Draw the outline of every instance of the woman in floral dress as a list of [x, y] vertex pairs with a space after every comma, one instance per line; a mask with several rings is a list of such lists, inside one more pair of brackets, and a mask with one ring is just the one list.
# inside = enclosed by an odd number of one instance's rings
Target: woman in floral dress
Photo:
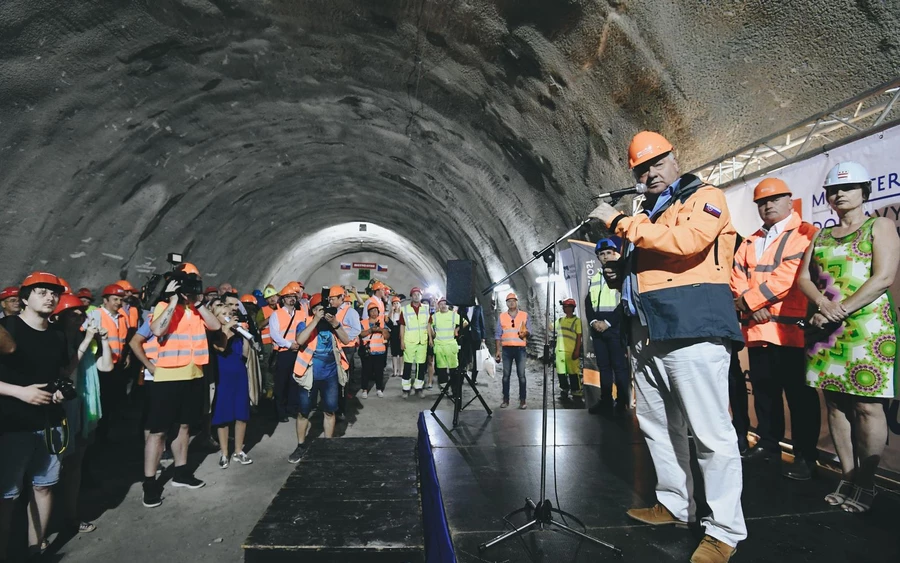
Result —
[[870, 175], [860, 164], [845, 161], [832, 168], [825, 181], [826, 199], [838, 218], [838, 223], [819, 232], [807, 251], [798, 285], [817, 311], [809, 321], [807, 384], [823, 390], [827, 404], [830, 433], [840, 461], [843, 477], [836, 491], [824, 497], [827, 502], [848, 512], [859, 513], [868, 511], [875, 496], [874, 477], [888, 436], [884, 405], [898, 393], [897, 360], [898, 331], [894, 306], [887, 290], [893, 283], [900, 259], [900, 238], [892, 221], [886, 218], [866, 216], [863, 207], [871, 192]]

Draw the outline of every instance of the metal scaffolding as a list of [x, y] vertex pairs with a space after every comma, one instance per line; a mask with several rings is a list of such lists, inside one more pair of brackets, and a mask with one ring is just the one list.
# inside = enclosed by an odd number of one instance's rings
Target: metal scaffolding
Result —
[[900, 124], [900, 77], [897, 78], [778, 132], [707, 163], [691, 172], [707, 182], [724, 188], [740, 180], [747, 181], [776, 169], [827, 151], [837, 147]]

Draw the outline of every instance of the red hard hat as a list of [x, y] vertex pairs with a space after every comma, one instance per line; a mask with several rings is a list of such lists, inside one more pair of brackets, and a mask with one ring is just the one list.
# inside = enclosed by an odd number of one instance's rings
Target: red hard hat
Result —
[[573, 298], [569, 298], [562, 301], [561, 304], [563, 307], [568, 306], [576, 307], [576, 302]]
[[104, 288], [102, 293], [102, 297], [111, 296], [118, 296], [123, 297], [127, 294], [124, 288], [117, 284], [110, 284]]
[[115, 281], [116, 285], [118, 285], [124, 289], [125, 290], [134, 293], [138, 291], [131, 283], [126, 280], [120, 280], [116, 282]]
[[56, 308], [55, 308], [52, 315], [58, 315], [67, 310], [72, 309], [86, 309], [86, 307], [79, 298], [71, 294], [65, 294], [61, 296]]
[[421, 288], [417, 287], [413, 287], [410, 291], [410, 295], [412, 295], [414, 293], [418, 292], [421, 294], [423, 293]]
[[33, 272], [27, 276], [20, 286], [21, 288], [39, 285], [52, 286], [62, 294], [66, 288], [65, 282], [55, 275], [50, 273], [42, 272]]
[[218, 288], [214, 286], [209, 286], [211, 287], [207, 287], [204, 291], [204, 295], [206, 295], [212, 293], [217, 293], [218, 295]]
[[756, 202], [762, 199], [778, 195], [793, 195], [787, 184], [783, 180], [776, 178], [765, 178], [755, 187], [753, 195], [753, 201]]
[[18, 296], [19, 292], [19, 288], [11, 286], [3, 289], [0, 293], [0, 302], [9, 298]]
[[94, 298], [92, 293], [90, 289], [86, 288], [82, 288], [78, 290], [78, 291], [75, 295], [79, 298], [85, 298], [89, 299], [93, 301]]
[[642, 131], [635, 136], [631, 142], [628, 150], [629, 158], [629, 167], [632, 169], [641, 164], [658, 156], [673, 150], [671, 143], [664, 137], [658, 133], [647, 131]]
[[301, 294], [301, 299], [309, 300], [310, 299], [310, 295], [309, 294], [304, 292], [304, 293]]
[[310, 297], [309, 304], [309, 308], [311, 309], [319, 305], [321, 305], [322, 301], [322, 293], [315, 293]]

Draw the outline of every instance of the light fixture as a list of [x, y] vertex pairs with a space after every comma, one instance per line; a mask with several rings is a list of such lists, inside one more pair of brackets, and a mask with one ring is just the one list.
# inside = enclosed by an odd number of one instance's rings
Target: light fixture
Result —
[[367, 230], [367, 224], [365, 223], [360, 223], [359, 226], [359, 232], [366, 232]]
[[500, 293], [507, 292], [511, 290], [511, 286], [508, 284], [503, 284], [497, 285], [494, 289], [495, 293]]
[[435, 284], [431, 284], [426, 287], [426, 294], [434, 296], [435, 295], [437, 295], [439, 291], [439, 287]]

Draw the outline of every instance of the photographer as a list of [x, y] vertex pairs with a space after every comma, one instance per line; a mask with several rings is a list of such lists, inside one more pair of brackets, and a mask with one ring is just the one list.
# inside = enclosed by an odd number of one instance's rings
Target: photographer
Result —
[[143, 504], [148, 508], [161, 505], [162, 485], [156, 481], [156, 471], [164, 447], [166, 431], [175, 424], [179, 425], [178, 434], [171, 447], [175, 461], [172, 486], [194, 489], [202, 487], [206, 484], [189, 473], [186, 468], [190, 425], [198, 426], [202, 423], [205, 387], [202, 366], [209, 364], [209, 351], [206, 330], [219, 331], [222, 323], [201, 303], [201, 280], [199, 272], [193, 264], [183, 263], [178, 266], [167, 281], [163, 295], [164, 301], [156, 305], [150, 327], [152, 333], [158, 340], [158, 356], [154, 371], [154, 382], [150, 389], [150, 404], [146, 425], [149, 434], [145, 445], [144, 462]]
[[324, 416], [324, 433], [326, 438], [333, 437], [340, 385], [345, 385], [348, 378], [349, 363], [340, 346], [350, 343], [350, 338], [339, 320], [331, 313], [326, 313], [322, 303], [322, 294], [314, 294], [310, 300], [312, 315], [297, 333], [296, 342], [302, 349], [297, 355], [293, 371], [294, 379], [298, 385], [293, 388], [297, 398], [298, 409], [296, 426], [298, 441], [298, 446], [288, 458], [290, 463], [298, 463], [306, 451], [305, 440], [309, 425], [308, 417], [313, 407], [317, 403], [318, 393], [322, 393], [322, 408]]
[[55, 275], [36, 271], [23, 280], [19, 295], [24, 308], [20, 315], [0, 319], [0, 325], [5, 331], [0, 348], [5, 354], [0, 355], [0, 451], [2, 455], [0, 472], [0, 560], [6, 557], [14, 501], [21, 493], [20, 486], [27, 477], [32, 485], [32, 498], [28, 505], [28, 531], [29, 553], [38, 554], [44, 539], [52, 505], [52, 487], [59, 481], [60, 465], [59, 457], [50, 451], [54, 441], [58, 443], [61, 433], [63, 392], [55, 388], [65, 385], [59, 380], [68, 379], [74, 368], [69, 358], [64, 333], [50, 329], [49, 319], [57, 305], [64, 288], [63, 282]]

